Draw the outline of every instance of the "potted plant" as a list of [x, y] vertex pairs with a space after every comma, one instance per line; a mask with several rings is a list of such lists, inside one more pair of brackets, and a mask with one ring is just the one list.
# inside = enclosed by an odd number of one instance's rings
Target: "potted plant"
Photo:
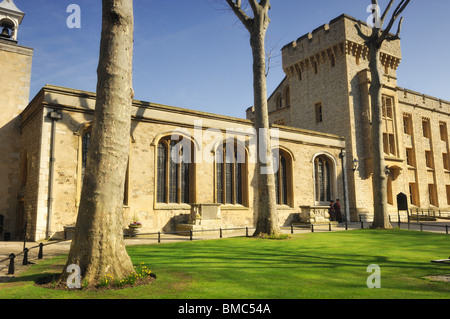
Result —
[[131, 228], [140, 228], [142, 227], [142, 223], [138, 222], [140, 221], [135, 221], [131, 223], [130, 223], [128, 227]]
[[134, 219], [134, 221], [129, 224], [128, 227], [129, 231], [131, 235], [132, 236], [136, 236], [140, 231], [142, 227], [142, 223], [140, 222], [136, 219]]

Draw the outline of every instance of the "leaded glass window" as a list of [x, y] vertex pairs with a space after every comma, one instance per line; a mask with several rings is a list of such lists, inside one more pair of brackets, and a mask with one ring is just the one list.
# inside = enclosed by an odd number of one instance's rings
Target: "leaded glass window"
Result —
[[244, 205], [244, 190], [245, 154], [243, 147], [238, 146], [236, 142], [229, 142], [219, 147], [216, 151], [216, 202], [224, 204], [237, 204]]
[[190, 182], [191, 160], [188, 160], [190, 152], [184, 148], [189, 144], [181, 143], [182, 138], [178, 140], [172, 140], [169, 138], [165, 138], [160, 141], [157, 148], [157, 203], [190, 203]]
[[318, 202], [328, 202], [332, 200], [332, 183], [331, 172], [332, 166], [330, 160], [325, 156], [317, 156], [314, 162], [315, 164], [315, 196], [316, 196], [315, 200]]

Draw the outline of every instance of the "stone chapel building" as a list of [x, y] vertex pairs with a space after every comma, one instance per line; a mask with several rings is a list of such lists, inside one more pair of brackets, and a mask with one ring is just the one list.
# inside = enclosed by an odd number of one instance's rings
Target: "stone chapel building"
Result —
[[[124, 193], [124, 231], [129, 223], [137, 219], [142, 223], [144, 232], [208, 229], [222, 227], [253, 227], [255, 220], [255, 185], [259, 174], [255, 170], [253, 121], [135, 100], [133, 104], [129, 162]], [[0, 65], [2, 76], [0, 127], [0, 171], [3, 182], [0, 186], [0, 238], [13, 240], [25, 237], [30, 240], [49, 238], [63, 238], [67, 229], [75, 225], [95, 103], [95, 93], [49, 85], [44, 86], [29, 102], [29, 91], [33, 50], [18, 44], [18, 28], [24, 15], [11, 0], [0, 2]], [[345, 141], [343, 137], [290, 127], [273, 125], [274, 149], [279, 166], [276, 176], [276, 186], [280, 225], [289, 225], [293, 221], [313, 222], [328, 221], [326, 201], [316, 202], [315, 197], [317, 177], [315, 162], [317, 158], [325, 160], [328, 171], [319, 178], [329, 181], [330, 188], [323, 191], [334, 198], [345, 198], [345, 177], [342, 168]], [[183, 161], [174, 161], [171, 155], [179, 144], [183, 145]]]
[[[370, 124], [367, 89], [371, 74], [367, 69], [367, 51], [353, 30], [354, 19], [344, 15], [282, 48], [285, 78], [269, 99], [270, 115], [274, 140], [273, 151], [279, 167], [275, 175], [279, 220], [279, 225], [288, 226], [293, 222], [308, 223], [329, 222], [328, 205], [330, 200], [340, 199], [342, 210], [348, 220], [357, 220], [359, 214], [371, 214], [370, 155], [367, 134]], [[142, 223], [144, 232], [208, 229], [222, 227], [253, 227], [256, 220], [255, 186], [259, 174], [255, 168], [254, 134], [251, 109], [247, 109], [247, 120], [135, 100], [132, 106], [129, 161], [124, 194], [124, 232], [129, 223], [137, 219]], [[0, 240], [28, 239], [65, 238], [67, 229], [75, 225], [96, 97], [95, 93], [46, 84], [30, 102], [29, 95], [33, 49], [18, 45], [18, 29], [25, 14], [10, 0], [0, 4], [0, 63], [2, 91], [0, 95], [0, 175], [3, 181], [0, 186]], [[408, 194], [414, 207], [432, 207], [447, 208], [450, 201], [450, 179], [447, 126], [450, 103], [397, 87], [395, 72], [401, 57], [399, 41], [384, 47], [383, 54], [387, 82], [385, 86], [386, 156], [390, 171], [390, 203], [395, 207], [395, 195], [400, 192]], [[171, 155], [179, 145], [183, 146], [182, 161], [175, 161]], [[340, 118], [336, 126], [336, 114]]]

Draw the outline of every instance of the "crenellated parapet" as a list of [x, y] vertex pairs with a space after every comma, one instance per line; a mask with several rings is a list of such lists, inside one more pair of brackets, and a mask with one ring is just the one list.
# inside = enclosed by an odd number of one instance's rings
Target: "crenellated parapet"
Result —
[[[349, 56], [354, 57], [356, 65], [360, 65], [365, 60], [368, 64], [369, 53], [369, 49], [358, 34], [354, 24], [359, 24], [364, 33], [368, 34], [372, 31], [365, 23], [346, 15], [341, 16], [320, 27], [309, 33], [286, 45], [282, 49], [283, 69], [288, 77], [296, 76], [300, 78], [302, 73], [311, 70], [315, 71], [320, 64], [328, 63], [333, 65], [337, 59]], [[396, 70], [401, 62], [401, 56], [400, 41], [390, 41], [383, 45], [380, 58], [382, 64], [387, 74], [389, 69]]]
[[408, 89], [397, 87], [398, 97], [399, 103], [410, 106], [410, 107], [423, 109], [437, 113], [450, 114], [450, 101], [448, 101], [441, 99]]

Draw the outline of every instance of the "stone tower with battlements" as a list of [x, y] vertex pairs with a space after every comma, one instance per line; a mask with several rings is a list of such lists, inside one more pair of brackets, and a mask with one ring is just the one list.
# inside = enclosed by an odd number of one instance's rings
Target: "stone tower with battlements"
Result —
[[[354, 221], [361, 216], [370, 218], [373, 211], [371, 155], [371, 118], [370, 101], [368, 93], [371, 76], [369, 68], [368, 49], [357, 32], [354, 24], [359, 24], [365, 34], [370, 34], [371, 30], [365, 23], [344, 14], [295, 40], [282, 48], [282, 64], [285, 77], [269, 98], [269, 115], [271, 123], [333, 134], [344, 137], [346, 141], [347, 197], [350, 214]], [[389, 170], [388, 191], [388, 200], [391, 212], [397, 212], [396, 194], [403, 193], [408, 196], [410, 208], [447, 209], [450, 205], [450, 168], [447, 143], [450, 103], [418, 93], [412, 94], [397, 86], [397, 69], [402, 58], [400, 40], [383, 43], [380, 56], [384, 73], [383, 93], [384, 143], [386, 165]], [[430, 130], [435, 136], [422, 141], [423, 134], [416, 133], [413, 140], [408, 132], [416, 130], [422, 133], [422, 123], [429, 123]], [[248, 108], [247, 118], [252, 119], [252, 109]], [[406, 121], [410, 121], [411, 128], [405, 129]], [[407, 102], [405, 98], [414, 99], [415, 103]]]

